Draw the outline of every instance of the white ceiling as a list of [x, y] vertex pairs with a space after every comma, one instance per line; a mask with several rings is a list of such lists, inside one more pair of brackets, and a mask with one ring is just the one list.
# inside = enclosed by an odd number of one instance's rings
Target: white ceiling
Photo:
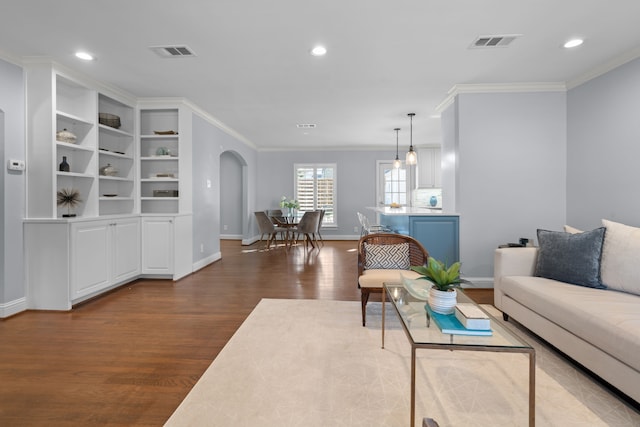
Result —
[[[409, 145], [409, 112], [415, 112], [413, 139], [415, 145], [440, 143], [440, 125], [434, 111], [455, 84], [571, 82], [607, 63], [634, 56], [640, 45], [640, 0], [486, 0], [146, 0], [3, 0], [0, 9], [0, 55], [20, 62], [23, 57], [43, 56], [140, 97], [185, 97], [261, 149], [371, 147], [395, 148], [395, 127], [400, 127], [400, 145]], [[507, 48], [469, 50], [475, 37], [489, 34], [523, 34]], [[162, 59], [148, 48], [153, 45], [187, 45], [198, 55], [192, 58]], [[585, 38], [585, 43], [572, 51], [560, 46], [576, 34]], [[98, 56], [95, 62], [81, 62], [72, 55], [81, 48]], [[326, 57], [313, 57], [308, 52], [315, 44], [324, 44], [328, 50]], [[316, 123], [316, 130], [296, 129], [297, 123]]]

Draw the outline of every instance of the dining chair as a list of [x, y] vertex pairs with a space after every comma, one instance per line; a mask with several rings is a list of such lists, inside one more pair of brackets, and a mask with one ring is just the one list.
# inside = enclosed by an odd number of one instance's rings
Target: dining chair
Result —
[[318, 243], [318, 239], [319, 237], [321, 243], [324, 245], [323, 237], [322, 236], [320, 232], [322, 226], [323, 220], [325, 213], [325, 209], [321, 209], [317, 211], [320, 212], [317, 229], [313, 236], [316, 243]]
[[429, 254], [420, 242], [410, 236], [392, 233], [372, 233], [361, 237], [358, 243], [358, 287], [361, 291], [362, 325], [366, 325], [366, 306], [371, 293], [382, 293], [384, 283], [392, 283], [401, 284], [403, 276], [413, 280], [421, 275], [409, 269], [413, 266], [421, 266], [426, 264]]
[[300, 234], [304, 235], [305, 241], [305, 249], [310, 243], [313, 248], [316, 247], [314, 243], [313, 235], [317, 232], [319, 226], [318, 224], [320, 217], [320, 211], [306, 211], [303, 215], [300, 222], [292, 229], [296, 236], [295, 241], [297, 242], [298, 238]]
[[361, 225], [361, 237], [368, 234], [372, 233], [387, 232], [393, 231], [386, 226], [379, 224], [370, 224], [367, 216], [357, 211], [358, 218]]
[[279, 232], [285, 241], [284, 237], [287, 233], [287, 229], [283, 227], [275, 226], [271, 220], [268, 216], [263, 210], [254, 212], [259, 230], [261, 234], [260, 240], [262, 241], [266, 233], [268, 239], [265, 248], [269, 249], [272, 241], [275, 241], [277, 235]]
[[287, 223], [286, 219], [283, 214], [282, 210], [278, 209], [276, 210], [269, 210], [268, 209], [267, 214], [273, 223], [277, 226], [283, 223]]

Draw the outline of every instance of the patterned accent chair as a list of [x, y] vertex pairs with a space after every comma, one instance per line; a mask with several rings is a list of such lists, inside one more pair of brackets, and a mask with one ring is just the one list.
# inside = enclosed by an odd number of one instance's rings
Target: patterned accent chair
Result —
[[403, 275], [409, 278], [418, 278], [419, 274], [411, 270], [410, 266], [425, 265], [429, 256], [422, 244], [410, 236], [388, 233], [373, 233], [362, 236], [358, 243], [358, 286], [361, 290], [362, 318], [362, 325], [366, 326], [366, 306], [371, 293], [382, 293], [384, 283], [401, 283]]

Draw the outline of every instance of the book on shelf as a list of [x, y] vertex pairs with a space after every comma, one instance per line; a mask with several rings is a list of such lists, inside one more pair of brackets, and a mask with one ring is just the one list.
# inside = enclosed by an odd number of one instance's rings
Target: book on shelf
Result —
[[488, 336], [492, 335], [492, 329], [469, 329], [464, 327], [453, 313], [448, 315], [435, 313], [427, 303], [425, 306], [426, 311], [432, 320], [438, 327], [442, 333], [448, 334], [465, 335]]
[[458, 303], [455, 307], [454, 313], [456, 317], [462, 325], [469, 329], [486, 330], [491, 329], [489, 316], [476, 305], [471, 303]]

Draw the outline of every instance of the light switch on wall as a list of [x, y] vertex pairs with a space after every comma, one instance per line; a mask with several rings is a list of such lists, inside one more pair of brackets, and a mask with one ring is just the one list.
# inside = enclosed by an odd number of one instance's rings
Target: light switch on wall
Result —
[[207, 179], [206, 182], [206, 186], [207, 188], [211, 188], [212, 185], [211, 180]]

